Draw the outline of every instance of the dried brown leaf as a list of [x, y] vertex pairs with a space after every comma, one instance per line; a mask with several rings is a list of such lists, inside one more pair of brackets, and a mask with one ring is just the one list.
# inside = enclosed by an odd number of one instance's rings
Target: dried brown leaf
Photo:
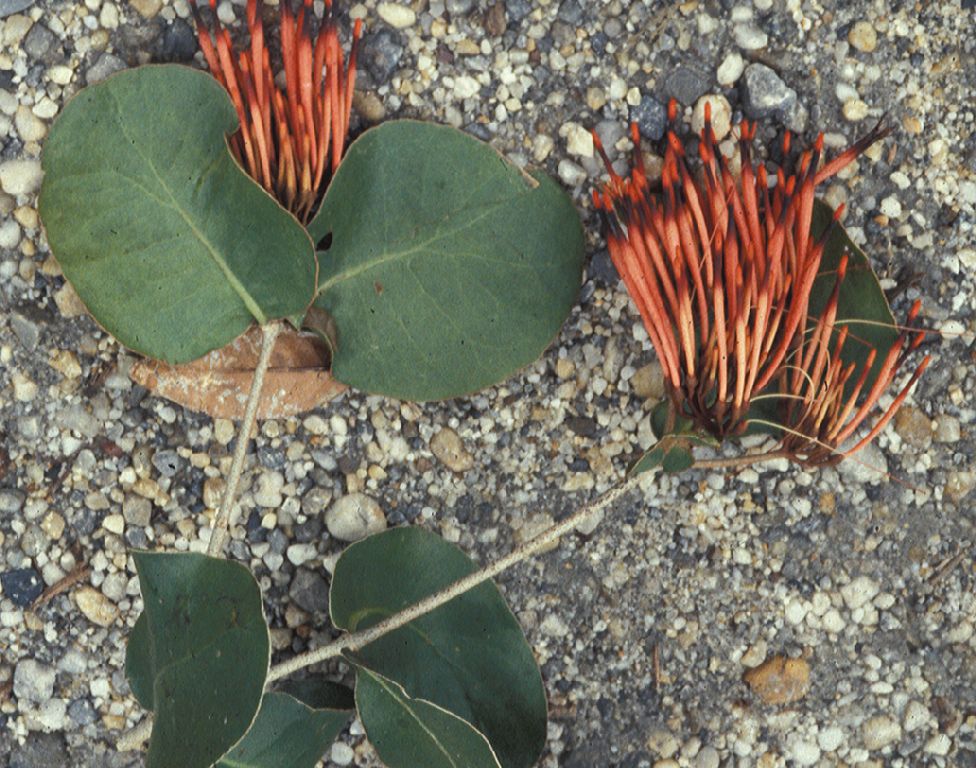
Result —
[[[215, 418], [240, 419], [243, 415], [254, 369], [260, 352], [261, 332], [258, 327], [252, 327], [228, 345], [190, 363], [175, 366], [151, 359], [140, 359], [131, 369], [130, 378], [154, 393], [192, 410], [201, 411]], [[296, 415], [333, 399], [345, 390], [345, 386], [333, 378], [328, 369], [329, 352], [325, 343], [315, 336], [287, 328], [278, 336], [266, 376], [258, 411], [258, 418], [280, 418]]]

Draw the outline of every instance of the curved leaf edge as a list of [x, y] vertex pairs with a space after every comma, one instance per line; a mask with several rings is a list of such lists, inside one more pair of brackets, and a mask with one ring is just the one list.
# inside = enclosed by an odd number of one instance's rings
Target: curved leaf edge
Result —
[[[314, 290], [304, 310], [296, 315], [279, 318], [266, 318], [265, 322], [284, 320], [301, 332], [304, 318], [318, 296], [320, 265], [316, 244], [307, 228], [267, 190], [249, 175], [230, 149], [229, 139], [233, 132], [225, 135], [225, 148], [232, 161], [249, 182], [269, 198], [301, 228], [309, 240], [314, 266]], [[169, 68], [192, 72], [209, 79], [214, 79], [210, 73], [184, 64], [170, 63], [147, 63], [117, 71], [97, 83], [78, 90], [62, 106], [58, 118], [73, 101], [88, 88], [94, 88], [124, 75], [144, 70]], [[119, 346], [144, 358], [154, 360], [161, 360], [132, 345], [123, 343], [99, 322], [97, 318], [90, 310], [82, 297], [75, 292], [77, 299], [85, 309], [86, 314], [102, 332], [114, 340]], [[35, 202], [39, 214], [42, 208], [45, 188], [43, 181]], [[223, 346], [218, 345], [191, 360], [183, 360], [172, 364], [183, 364], [198, 360]], [[39, 215], [40, 228], [45, 241], [50, 243], [43, 221], [43, 216]], [[240, 332], [245, 333], [250, 327], [262, 324], [258, 318], [254, 318], [254, 322]], [[220, 91], [233, 108], [229, 94], [221, 86]], [[60, 270], [56, 252], [51, 247], [50, 252]], [[43, 148], [40, 157], [43, 169], [44, 152]], [[48, 131], [52, 130], [57, 122], [57, 116]], [[228, 339], [225, 343], [231, 343], [234, 339]], [[239, 120], [235, 131], [239, 129]], [[65, 282], [71, 283], [65, 276]]]

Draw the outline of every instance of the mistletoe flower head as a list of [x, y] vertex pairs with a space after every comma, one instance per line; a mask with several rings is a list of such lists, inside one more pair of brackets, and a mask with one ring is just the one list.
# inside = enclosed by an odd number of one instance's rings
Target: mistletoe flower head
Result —
[[[753, 398], [771, 389], [790, 404], [784, 409], [785, 449], [803, 462], [822, 463], [836, 456], [836, 447], [856, 429], [894, 378], [907, 353], [921, 342], [921, 333], [911, 341], [902, 333], [858, 407], [857, 402], [869, 374], [875, 351], [855, 384], [849, 387], [855, 365], [844, 366], [839, 357], [848, 336], [847, 326], [835, 329], [838, 292], [846, 271], [846, 256], [842, 260], [832, 296], [822, 314], [811, 323], [811, 296], [832, 224], [817, 238], [812, 233], [815, 190], [888, 132], [879, 126], [822, 167], [823, 135], [800, 156], [794, 168], [780, 167], [771, 181], [763, 164], [753, 165], [751, 146], [756, 134], [756, 123], [741, 123], [738, 145], [741, 172], [736, 178], [726, 157], [718, 150], [707, 104], [699, 148], [701, 171], [696, 176], [688, 165], [686, 149], [673, 129], [668, 132], [659, 189], [652, 184], [645, 169], [636, 125], [631, 126], [635, 158], [626, 178], [616, 174], [596, 134], [593, 138], [609, 172], [609, 182], [593, 194], [594, 207], [603, 214], [611, 257], [637, 307], [663, 367], [666, 387], [677, 415], [692, 420], [698, 429], [720, 438], [743, 431]], [[873, 437], [907, 395], [906, 387], [869, 437]], [[782, 153], [788, 157], [792, 138], [786, 133]], [[668, 117], [675, 122], [678, 104], [672, 99]], [[927, 359], [908, 383], [911, 387], [927, 363]], [[840, 207], [833, 215], [834, 224], [843, 213]]]
[[200, 46], [212, 74], [228, 92], [238, 114], [240, 129], [231, 139], [232, 150], [247, 172], [303, 222], [308, 222], [341, 159], [349, 127], [355, 79], [357, 46], [361, 35], [361, 19], [355, 22], [349, 59], [345, 64], [330, 0], [326, 0], [326, 15], [313, 36], [312, 0], [305, 0], [297, 14], [290, 8], [290, 0], [281, 0], [280, 45], [285, 84], [283, 91], [276, 86], [264, 35], [261, 0], [247, 0], [246, 14], [250, 43], [235, 56], [229, 34], [216, 17], [216, 0], [209, 0], [215, 30], [212, 36], [194, 0], [191, 0]]

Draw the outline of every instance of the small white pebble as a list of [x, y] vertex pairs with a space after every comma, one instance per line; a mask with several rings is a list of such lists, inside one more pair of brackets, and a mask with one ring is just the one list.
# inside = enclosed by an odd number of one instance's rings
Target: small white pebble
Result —
[[400, 29], [412, 26], [416, 20], [416, 13], [408, 6], [390, 2], [379, 4], [377, 11], [380, 17], [392, 27]]
[[717, 82], [721, 85], [726, 86], [730, 85], [737, 81], [744, 71], [745, 65], [743, 57], [738, 52], [734, 52], [727, 55], [723, 60], [719, 66], [716, 73]]
[[898, 199], [893, 196], [888, 196], [881, 201], [880, 208], [881, 212], [890, 218], [900, 218], [902, 214], [902, 208]]

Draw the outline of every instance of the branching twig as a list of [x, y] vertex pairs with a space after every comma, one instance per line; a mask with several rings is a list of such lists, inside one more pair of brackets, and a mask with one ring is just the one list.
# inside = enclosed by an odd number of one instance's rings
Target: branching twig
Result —
[[251, 433], [255, 423], [265, 375], [276, 339], [281, 329], [281, 322], [273, 322], [262, 327], [263, 334], [261, 351], [255, 369], [242, 423], [239, 430], [232, 463], [225, 490], [218, 510], [214, 519], [207, 554], [218, 558], [221, 554], [230, 524], [231, 513], [236, 502], [237, 490], [242, 473]]
[[[344, 635], [331, 643], [272, 667], [266, 679], [269, 683], [305, 668], [339, 656], [345, 651], [357, 650], [427, 614], [514, 566], [543, 551], [588, 519], [610, 506], [639, 483], [640, 473], [630, 476], [591, 503], [584, 506], [502, 558], [467, 576], [365, 630]], [[784, 452], [769, 452], [729, 458], [697, 460], [693, 468], [712, 468], [739, 467], [785, 457]], [[119, 749], [135, 749], [148, 738], [151, 732], [151, 718], [148, 717], [119, 741]]]
[[607, 507], [636, 485], [640, 475], [633, 475], [601, 496], [596, 501], [584, 506], [505, 556], [365, 630], [346, 635], [327, 645], [272, 667], [267, 679], [271, 682], [303, 668], [340, 655], [343, 651], [359, 649], [387, 634], [430, 612], [517, 564], [541, 552], [589, 518]]
[[[514, 550], [506, 556], [467, 576], [365, 630], [345, 635], [327, 645], [272, 667], [267, 680], [271, 682], [306, 667], [336, 657], [344, 651], [357, 650], [393, 631], [430, 612], [517, 564], [541, 552], [589, 518], [609, 506], [637, 484], [639, 475], [632, 475], [591, 503], [582, 507], [568, 517], [552, 526], [533, 539]], [[784, 457], [785, 453], [773, 452], [722, 459], [699, 460], [694, 463], [694, 468], [738, 467]]]

